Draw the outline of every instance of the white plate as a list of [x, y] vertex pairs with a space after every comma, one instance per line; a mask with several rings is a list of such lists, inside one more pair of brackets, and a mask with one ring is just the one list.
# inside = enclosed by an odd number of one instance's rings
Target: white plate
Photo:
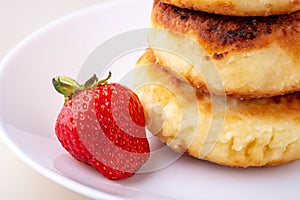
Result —
[[[300, 199], [299, 187], [300, 183], [300, 162], [296, 161], [279, 167], [267, 168], [236, 169], [219, 166], [184, 156], [171, 165], [163, 169], [149, 173], [138, 174], [129, 179], [120, 181], [108, 181], [91, 168], [72, 159], [61, 147], [55, 137], [53, 128], [57, 114], [62, 105], [62, 97], [57, 94], [52, 87], [51, 78], [57, 75], [67, 75], [75, 77], [88, 56], [97, 46], [115, 35], [128, 31], [149, 26], [152, 0], [117, 0], [104, 3], [64, 18], [34, 33], [20, 44], [2, 61], [0, 69], [0, 129], [1, 133], [12, 148], [22, 159], [36, 170], [54, 181], [70, 189], [95, 199], [216, 199]], [[134, 63], [139, 56], [134, 55], [131, 61], [125, 62], [123, 68], [114, 68], [113, 72], [119, 76], [129, 70], [128, 63]]]

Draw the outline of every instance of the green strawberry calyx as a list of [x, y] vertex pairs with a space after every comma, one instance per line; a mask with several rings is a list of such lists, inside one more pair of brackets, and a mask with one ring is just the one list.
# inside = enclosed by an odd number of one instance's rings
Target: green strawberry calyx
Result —
[[99, 86], [102, 85], [108, 84], [108, 80], [109, 80], [111, 76], [111, 72], [110, 71], [108, 75], [105, 79], [99, 80], [95, 74], [83, 84], [80, 84], [75, 80], [69, 77], [61, 76], [56, 77], [52, 79], [52, 83], [57, 92], [58, 92], [64, 95], [65, 99], [65, 103], [66, 102], [75, 94], [80, 91], [82, 91], [94, 88]]

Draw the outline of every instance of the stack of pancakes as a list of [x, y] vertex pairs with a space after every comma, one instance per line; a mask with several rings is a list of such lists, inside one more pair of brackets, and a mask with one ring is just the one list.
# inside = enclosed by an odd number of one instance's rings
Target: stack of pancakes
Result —
[[300, 1], [294, 0], [265, 0], [261, 1], [215, 0], [154, 0], [151, 20], [153, 28], [149, 33], [149, 48], [136, 64], [144, 69], [139, 71], [139, 77], [152, 83], [139, 88], [137, 92], [144, 106], [148, 122], [149, 129], [171, 148], [177, 152], [186, 153], [194, 157], [229, 166], [239, 167], [279, 165], [300, 158], [300, 92], [300, 62], [300, 10]]

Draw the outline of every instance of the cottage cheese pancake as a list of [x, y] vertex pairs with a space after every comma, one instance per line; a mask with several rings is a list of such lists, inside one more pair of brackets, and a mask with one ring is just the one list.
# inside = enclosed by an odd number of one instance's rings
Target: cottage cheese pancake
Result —
[[[140, 59], [137, 65], [140, 66], [150, 65], [143, 74], [147, 79], [152, 78], [153, 82], [159, 80], [161, 84], [149, 84], [139, 88], [136, 92], [143, 104], [147, 118], [149, 129], [171, 148], [175, 151], [183, 153], [185, 152], [191, 156], [224, 165], [238, 167], [261, 166], [270, 166], [282, 164], [300, 158], [300, 94], [298, 93], [270, 98], [262, 98], [258, 99], [242, 100], [236, 98], [226, 97], [226, 109], [217, 109], [212, 113], [212, 105], [211, 96], [195, 89], [194, 92], [187, 95], [186, 91], [189, 90], [190, 85], [185, 82], [177, 80], [174, 76], [169, 73], [164, 66], [157, 65], [157, 60], [149, 50]], [[210, 125], [217, 121], [222, 125], [220, 130], [210, 129]], [[203, 148], [209, 144], [211, 148], [209, 151], [203, 152]], [[211, 140], [209, 134], [213, 134], [218, 136], [215, 140]], [[184, 115], [185, 110], [191, 110], [189, 113]], [[176, 88], [176, 92], [169, 89], [173, 87]], [[196, 99], [190, 98], [195, 95]], [[214, 107], [218, 107], [215, 102]]]
[[[151, 21], [152, 25], [155, 29], [149, 34], [149, 45], [153, 50], [156, 57], [161, 64], [185, 76], [194, 86], [199, 88], [208, 87], [205, 78], [199, 74], [199, 67], [203, 67], [204, 74], [209, 74], [210, 67], [200, 66], [205, 64], [203, 61], [210, 62], [216, 67], [222, 80], [225, 92], [229, 96], [249, 98], [268, 97], [300, 91], [300, 11], [287, 15], [264, 17], [237, 17], [223, 16], [185, 9], [181, 9], [174, 6], [155, 1], [153, 8]], [[199, 66], [196, 66], [188, 60], [180, 59], [178, 54], [195, 56], [202, 55], [197, 58]], [[211, 85], [211, 92], [221, 96], [224, 92], [219, 85]], [[157, 45], [170, 51], [157, 51]], [[187, 38], [194, 42], [196, 45], [191, 45], [191, 42], [187, 42]]]

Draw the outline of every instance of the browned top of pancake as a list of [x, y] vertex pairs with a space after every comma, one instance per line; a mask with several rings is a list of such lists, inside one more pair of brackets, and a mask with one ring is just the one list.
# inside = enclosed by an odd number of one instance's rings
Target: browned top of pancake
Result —
[[207, 51], [218, 52], [224, 52], [225, 49], [232, 51], [236, 50], [261, 48], [268, 45], [274, 41], [278, 42], [283, 46], [290, 48], [296, 43], [300, 44], [299, 37], [300, 39], [300, 11], [291, 14], [265, 17], [236, 17], [212, 14], [203, 12], [180, 8], [155, 0], [152, 15], [152, 22], [155, 27], [160, 27], [172, 30], [177, 31], [183, 34], [191, 34], [197, 38], [199, 42]]

